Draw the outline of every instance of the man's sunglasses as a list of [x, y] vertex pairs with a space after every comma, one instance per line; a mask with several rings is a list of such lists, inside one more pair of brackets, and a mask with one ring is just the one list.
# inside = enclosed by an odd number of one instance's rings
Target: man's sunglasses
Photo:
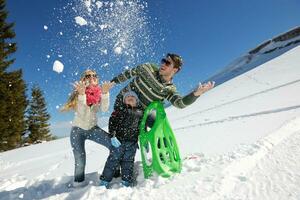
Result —
[[166, 65], [169, 66], [172, 64], [170, 61], [164, 58], [161, 60], [161, 63]]
[[93, 77], [93, 78], [97, 78], [97, 74], [89, 74], [85, 75], [86, 80], [87, 79]]

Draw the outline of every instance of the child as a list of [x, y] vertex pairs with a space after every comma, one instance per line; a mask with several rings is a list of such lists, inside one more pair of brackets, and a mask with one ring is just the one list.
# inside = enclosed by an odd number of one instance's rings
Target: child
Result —
[[72, 129], [71, 128], [70, 140], [75, 160], [75, 167], [73, 187], [80, 187], [86, 185], [84, 172], [86, 163], [85, 140], [88, 139], [98, 143], [109, 149], [112, 147], [110, 135], [103, 130], [97, 126], [97, 113], [100, 109], [104, 112], [108, 110], [109, 104], [109, 91], [113, 85], [113, 84], [105, 82], [100, 88], [99, 84], [99, 80], [97, 75], [94, 70], [86, 70], [82, 75], [80, 81], [74, 84], [75, 89], [69, 98], [68, 101], [60, 111], [69, 111], [74, 110], [75, 112]]
[[116, 171], [121, 165], [121, 171], [122, 185], [127, 187], [129, 186], [133, 186], [133, 177], [134, 161], [136, 150], [138, 146], [139, 124], [141, 119], [143, 115], [143, 111], [138, 108], [139, 101], [135, 92], [129, 91], [123, 95], [123, 104], [119, 110], [115, 110], [111, 116], [109, 120], [109, 132], [114, 138], [112, 142], [113, 146], [108, 157], [102, 174], [100, 177], [100, 186], [110, 187], [109, 184], [113, 177]]

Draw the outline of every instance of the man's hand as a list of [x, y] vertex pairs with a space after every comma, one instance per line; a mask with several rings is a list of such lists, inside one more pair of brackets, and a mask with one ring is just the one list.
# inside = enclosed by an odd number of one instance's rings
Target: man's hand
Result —
[[212, 82], [210, 81], [202, 85], [201, 82], [198, 87], [194, 92], [194, 95], [197, 96], [199, 96], [206, 92], [214, 87], [215, 83], [216, 82]]
[[84, 95], [85, 93], [86, 86], [85, 86], [84, 82], [80, 81], [79, 82], [75, 82], [73, 85], [75, 90], [76, 91], [80, 94], [78, 95]]
[[102, 85], [101, 89], [102, 88], [103, 95], [104, 94], [108, 93], [111, 88], [114, 87], [115, 83], [113, 82], [109, 82], [105, 81]]

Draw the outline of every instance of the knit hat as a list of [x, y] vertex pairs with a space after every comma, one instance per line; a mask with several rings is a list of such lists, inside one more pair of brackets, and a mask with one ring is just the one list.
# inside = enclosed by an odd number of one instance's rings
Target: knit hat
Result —
[[124, 94], [123, 95], [123, 102], [125, 102], [125, 98], [129, 96], [131, 96], [135, 97], [137, 104], [139, 104], [139, 99], [137, 95], [134, 91], [129, 91]]

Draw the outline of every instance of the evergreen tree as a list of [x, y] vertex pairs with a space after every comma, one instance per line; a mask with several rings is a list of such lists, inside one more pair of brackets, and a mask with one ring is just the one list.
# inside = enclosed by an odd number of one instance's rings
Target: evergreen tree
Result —
[[8, 150], [15, 148], [19, 146], [21, 142], [21, 137], [25, 131], [25, 111], [27, 104], [26, 96], [25, 94], [26, 90], [26, 86], [24, 81], [22, 77], [22, 70], [8, 71], [9, 66], [14, 63], [15, 59], [11, 59], [11, 55], [17, 50], [16, 43], [11, 41], [16, 37], [13, 29], [14, 23], [7, 23], [6, 21], [8, 13], [5, 9], [5, 0], [0, 0], [0, 151]]
[[50, 116], [47, 111], [45, 99], [44, 100], [43, 94], [40, 88], [36, 85], [32, 87], [31, 99], [29, 103], [29, 107], [27, 111], [27, 120], [28, 132], [29, 136], [28, 137], [28, 141], [29, 143], [33, 143], [39, 140], [47, 140], [47, 141], [52, 139], [49, 128], [50, 124], [48, 122], [50, 118]]
[[5, 9], [5, 0], [0, 0], [0, 71], [1, 75], [15, 60], [16, 59], [8, 59], [9, 55], [17, 51], [16, 43], [12, 42], [7, 41], [15, 38], [15, 33], [13, 29], [14, 23], [7, 23], [6, 20], [8, 13]]

